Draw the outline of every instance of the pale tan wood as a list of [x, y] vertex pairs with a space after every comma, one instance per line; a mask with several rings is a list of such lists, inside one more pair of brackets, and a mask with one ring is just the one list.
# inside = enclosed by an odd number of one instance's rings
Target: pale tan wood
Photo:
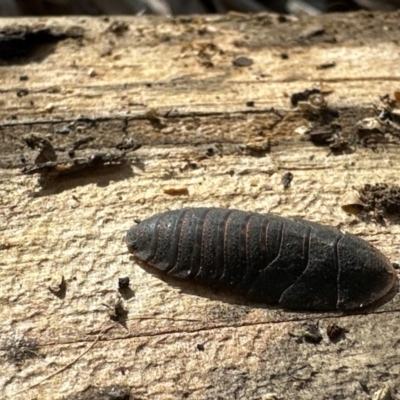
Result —
[[[300, 217], [349, 230], [372, 242], [394, 262], [400, 260], [400, 225], [383, 226], [359, 222], [340, 208], [343, 194], [366, 183], [397, 183], [400, 169], [399, 146], [395, 141], [378, 147], [377, 151], [359, 148], [352, 154], [328, 157], [328, 148], [316, 147], [295, 131], [308, 123], [300, 114], [291, 112], [288, 95], [314, 86], [331, 91], [327, 102], [349, 116], [348, 128], [378, 102], [380, 96], [395, 89], [399, 79], [398, 14], [360, 14], [294, 18], [280, 24], [276, 15], [195, 17], [172, 20], [157, 18], [79, 18], [0, 20], [1, 28], [19, 25], [83, 29], [83, 37], [61, 40], [42, 61], [8, 62], [1, 65], [0, 231], [1, 316], [0, 327], [4, 360], [0, 365], [0, 386], [5, 398], [38, 399], [91, 398], [81, 393], [91, 385], [100, 388], [118, 385], [128, 387], [134, 399], [212, 399], [216, 398], [281, 399], [369, 399], [387, 383], [399, 394], [399, 296], [369, 315], [347, 316], [335, 314], [292, 313], [230, 304], [217, 299], [185, 293], [148, 274], [130, 259], [123, 238], [135, 218], [144, 218], [162, 210], [191, 206], [221, 206]], [[20, 153], [31, 163], [35, 153], [24, 147], [21, 138], [30, 132], [47, 136], [55, 147], [70, 149], [75, 141], [90, 135], [96, 139], [83, 147], [82, 154], [111, 150], [125, 137], [143, 143], [142, 148], [127, 155], [127, 166], [108, 172], [53, 180], [46, 188], [39, 187], [36, 176], [21, 175]], [[117, 281], [120, 276], [130, 276], [135, 296], [122, 302], [129, 313], [125, 326], [111, 321], [108, 312], [117, 297]], [[38, 340], [37, 356], [17, 366], [8, 361], [7, 342], [18, 337]], [[293, 335], [305, 323], [318, 322], [324, 338], [320, 344], [299, 343]], [[263, 157], [253, 157], [239, 152], [236, 145], [269, 138], [273, 149]], [[332, 344], [327, 337], [326, 327], [333, 322], [348, 329], [345, 340]], [[322, 38], [336, 36], [337, 43], [316, 38], [301, 40], [301, 34], [317, 25], [326, 28]], [[47, 288], [60, 282], [63, 275], [67, 283], [66, 297], [60, 300]], [[232, 60], [241, 54], [252, 58], [255, 64], [247, 68], [232, 68]], [[223, 156], [203, 158], [206, 148], [212, 143], [223, 143]], [[124, 21], [129, 28], [120, 36], [106, 30], [113, 21]], [[295, 175], [291, 188], [284, 191], [280, 177], [289, 170]], [[201, 49], [212, 52], [213, 68], [204, 67]], [[187, 188], [188, 196], [168, 196], [164, 189]], [[336, 68], [317, 70], [316, 65], [335, 60]], [[70, 364], [68, 368], [32, 389], [28, 388]], [[90, 347], [104, 328], [99, 341], [75, 363], [75, 359]], [[198, 169], [185, 169], [187, 160], [196, 162]], [[17, 90], [28, 89], [27, 96], [17, 97]], [[246, 100], [255, 100], [255, 108], [245, 107]], [[289, 60], [280, 59], [283, 51], [289, 54]], [[161, 120], [153, 120], [154, 107]], [[20, 81], [20, 75], [28, 75], [28, 81]], [[59, 132], [70, 128], [69, 134]]]

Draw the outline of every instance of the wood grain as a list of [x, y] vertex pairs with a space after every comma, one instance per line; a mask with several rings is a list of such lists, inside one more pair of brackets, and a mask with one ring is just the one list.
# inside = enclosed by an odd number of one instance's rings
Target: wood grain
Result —
[[[352, 133], [359, 119], [374, 116], [380, 97], [399, 88], [398, 14], [360, 13], [317, 17], [284, 17], [270, 14], [187, 17], [168, 19], [153, 17], [101, 18], [0, 19], [0, 50], [16, 31], [34, 42], [25, 56], [1, 60], [0, 120], [0, 263], [1, 339], [0, 388], [6, 399], [100, 399], [123, 390], [135, 399], [373, 399], [376, 392], [389, 385], [394, 399], [399, 393], [400, 301], [398, 297], [366, 315], [292, 313], [229, 303], [209, 297], [182, 292], [142, 270], [130, 259], [123, 238], [135, 218], [142, 219], [159, 211], [187, 206], [221, 206], [306, 218], [358, 234], [382, 250], [394, 262], [400, 261], [400, 225], [388, 221], [385, 226], [364, 222], [342, 210], [342, 197], [368, 183], [397, 184], [400, 170], [399, 143], [395, 134], [373, 148], [356, 146], [351, 154], [332, 155], [326, 146], [316, 147], [301, 130], [311, 124], [304, 114], [290, 107], [290, 94], [315, 87], [325, 91], [329, 106], [339, 111], [342, 131]], [[141, 149], [126, 151], [126, 162], [120, 167], [89, 170], [52, 178], [40, 186], [37, 175], [21, 175], [21, 167], [32, 164], [38, 151], [29, 149], [22, 138], [34, 134], [49, 138], [60, 160], [71, 162], [68, 153], [80, 139], [93, 138], [76, 149], [76, 157], [86, 157], [98, 152], [119, 153], [118, 143], [141, 143]], [[109, 318], [119, 298], [118, 277], [130, 276], [132, 293], [120, 299], [128, 315], [118, 323]], [[323, 337], [319, 344], [307, 343], [302, 332], [310, 325], [317, 325]], [[346, 329], [345, 336], [331, 343], [325, 330], [332, 322]], [[240, 55], [254, 60], [250, 67], [234, 67], [231, 62]], [[290, 188], [285, 191], [280, 179], [288, 170], [295, 176]], [[255, 154], [247, 150], [270, 141], [271, 151]], [[56, 292], [63, 276], [66, 284], [65, 293]], [[333, 68], [318, 69], [319, 64], [336, 62]], [[43, 29], [51, 39], [43, 40]], [[75, 361], [97, 340], [92, 348]]]

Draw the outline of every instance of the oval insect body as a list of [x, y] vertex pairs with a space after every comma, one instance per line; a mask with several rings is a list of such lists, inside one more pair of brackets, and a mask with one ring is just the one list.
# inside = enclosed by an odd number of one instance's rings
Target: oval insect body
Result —
[[137, 260], [170, 276], [182, 280], [189, 280], [199, 284], [225, 290], [256, 303], [277, 304], [284, 308], [321, 311], [358, 309], [375, 303], [387, 294], [397, 281], [397, 275], [392, 265], [383, 254], [366, 242], [356, 236], [325, 226], [299, 219], [293, 220], [272, 215], [217, 208], [189, 208], [161, 213], [140, 222], [129, 230], [126, 239], [129, 250]]

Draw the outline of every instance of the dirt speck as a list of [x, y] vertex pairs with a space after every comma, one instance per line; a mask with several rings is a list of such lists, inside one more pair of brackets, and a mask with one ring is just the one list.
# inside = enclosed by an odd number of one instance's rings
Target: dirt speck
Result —
[[253, 64], [253, 60], [252, 59], [247, 57], [246, 57], [243, 56], [235, 58], [232, 62], [233, 66], [240, 67], [247, 67], [252, 65]]
[[39, 356], [38, 343], [36, 339], [32, 338], [28, 338], [22, 335], [15, 334], [9, 337], [5, 340], [4, 347], [6, 355], [5, 356], [7, 361], [12, 364], [19, 366], [26, 360], [35, 358]]
[[296, 342], [299, 343], [305, 342], [315, 344], [319, 344], [323, 339], [322, 335], [320, 331], [318, 322], [316, 323], [310, 323], [304, 324], [299, 328], [295, 329], [289, 333], [292, 337], [296, 338]]
[[293, 174], [290, 172], [286, 172], [282, 177], [281, 181], [282, 181], [283, 186], [285, 190], [289, 188], [293, 179]]
[[332, 342], [336, 342], [337, 341], [341, 338], [345, 336], [344, 335], [346, 331], [343, 327], [336, 325], [338, 324], [332, 323], [327, 326], [327, 334], [329, 338]]
[[241, 321], [247, 315], [250, 310], [248, 307], [235, 305], [230, 305], [216, 304], [210, 308], [208, 312], [208, 316], [210, 320], [217, 322], [229, 323]]

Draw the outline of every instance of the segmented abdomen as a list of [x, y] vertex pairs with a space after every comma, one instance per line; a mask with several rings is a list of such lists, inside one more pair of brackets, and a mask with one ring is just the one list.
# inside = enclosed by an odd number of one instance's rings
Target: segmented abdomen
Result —
[[[178, 279], [191, 280], [200, 284], [228, 290], [255, 302], [272, 304], [279, 303], [284, 307], [295, 309], [332, 310], [338, 308], [351, 308], [358, 307], [364, 297], [367, 303], [376, 296], [388, 291], [388, 286], [393, 286], [393, 271], [389, 268], [387, 260], [378, 252], [362, 240], [329, 227], [301, 220], [293, 220], [272, 215], [266, 215], [236, 210], [213, 208], [196, 208], [171, 211], [155, 215], [132, 228], [128, 233], [127, 240], [128, 246], [138, 259]], [[381, 266], [378, 272], [375, 266], [361, 272], [358, 265], [347, 265], [349, 278], [362, 272], [374, 279], [380, 278], [381, 287], [377, 292], [375, 283], [366, 282], [359, 291], [367, 294], [349, 293], [348, 283], [339, 281], [341, 276], [339, 247], [351, 251], [346, 243], [349, 235], [362, 250], [362, 258], [371, 258]]]

